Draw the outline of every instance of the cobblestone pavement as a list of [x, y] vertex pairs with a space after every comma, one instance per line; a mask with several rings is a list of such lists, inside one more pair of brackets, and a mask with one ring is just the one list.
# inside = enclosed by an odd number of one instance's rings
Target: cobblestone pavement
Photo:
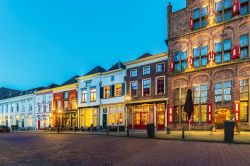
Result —
[[250, 145], [245, 145], [199, 142], [177, 141], [160, 140], [119, 137], [110, 137], [98, 135], [62, 134], [28, 133], [21, 133], [0, 134], [0, 165], [7, 166], [32, 165], [30, 166], [43, 165], [55, 166], [60, 165], [70, 166], [76, 165], [78, 166], [85, 165], [89, 166], [94, 165], [134, 165], [149, 166], [153, 165], [160, 166], [174, 165], [179, 166], [184, 165], [193, 166], [197, 165], [208, 166], [232, 166], [236, 165], [245, 166], [250, 166]]

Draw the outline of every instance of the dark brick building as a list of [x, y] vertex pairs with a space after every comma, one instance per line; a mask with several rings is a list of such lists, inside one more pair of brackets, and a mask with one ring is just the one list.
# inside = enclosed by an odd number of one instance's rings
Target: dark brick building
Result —
[[249, 11], [249, 0], [186, 0], [187, 7], [173, 13], [171, 3], [168, 7], [168, 38], [167, 42], [169, 51], [169, 61], [168, 94], [169, 99], [168, 112], [169, 125], [174, 127], [186, 125], [187, 117], [183, 110], [184, 106], [187, 89], [192, 89], [195, 107], [195, 111], [192, 117], [193, 126], [202, 127], [210, 127], [214, 124], [220, 126], [226, 120], [236, 119], [239, 123], [242, 129], [249, 127], [249, 120], [250, 116], [249, 111], [250, 104], [249, 103], [249, 80], [250, 76], [249, 47], [250, 18]]
[[167, 53], [157, 54], [158, 55], [145, 54], [133, 61], [125, 63], [127, 69], [126, 80], [126, 102], [128, 111], [128, 125], [133, 129], [145, 129], [148, 123], [155, 123], [156, 129], [164, 129], [166, 124], [166, 114], [167, 90], [166, 77]]

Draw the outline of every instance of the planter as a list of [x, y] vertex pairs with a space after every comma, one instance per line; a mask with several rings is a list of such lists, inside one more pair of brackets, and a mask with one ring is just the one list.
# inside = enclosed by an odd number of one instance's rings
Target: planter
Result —
[[155, 125], [153, 124], [148, 124], [147, 127], [147, 137], [150, 138], [154, 138], [155, 136]]

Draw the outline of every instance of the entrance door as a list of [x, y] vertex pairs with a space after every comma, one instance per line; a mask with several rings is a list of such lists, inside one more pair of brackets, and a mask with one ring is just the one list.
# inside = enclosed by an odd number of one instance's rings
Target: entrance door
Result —
[[103, 125], [102, 123], [103, 129], [107, 129], [107, 114], [103, 114]]
[[165, 112], [163, 111], [158, 111], [157, 114], [157, 129], [160, 130], [164, 130], [165, 126]]
[[230, 109], [226, 108], [219, 108], [221, 109], [217, 109], [215, 112], [215, 117], [214, 117], [215, 119], [214, 120], [215, 124], [225, 124], [223, 123], [227, 120], [230, 120], [231, 114], [231, 113]]
[[148, 120], [148, 113], [146, 112], [137, 112], [139, 113], [135, 113], [134, 116], [134, 128], [137, 129], [145, 129], [147, 128]]
[[38, 120], [38, 130], [40, 130], [40, 120]]

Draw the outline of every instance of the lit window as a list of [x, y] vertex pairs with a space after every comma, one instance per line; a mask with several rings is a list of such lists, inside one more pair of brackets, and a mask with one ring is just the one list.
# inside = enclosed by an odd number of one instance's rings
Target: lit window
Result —
[[151, 74], [150, 73], [150, 66], [147, 66], [143, 67], [143, 75]]
[[87, 101], [87, 89], [83, 89], [82, 92], [82, 103], [86, 103]]
[[76, 109], [77, 108], [77, 104], [76, 100], [72, 100], [71, 103], [71, 107], [72, 109]]
[[248, 122], [248, 116], [249, 108], [248, 110], [249, 96], [249, 79], [243, 79], [245, 80], [240, 80], [240, 121], [243, 122]]
[[[207, 98], [208, 89], [207, 85], [195, 85], [197, 86], [193, 86], [193, 95], [195, 108], [194, 117], [194, 122], [199, 122], [199, 121], [200, 117], [199, 119], [199, 114], [201, 114], [201, 118], [202, 118], [200, 121], [202, 122], [206, 122], [207, 120], [206, 115], [207, 117], [207, 110], [205, 109], [207, 104], [206, 105], [207, 101], [208, 96]], [[201, 108], [200, 106], [201, 104]]]
[[149, 96], [150, 94], [151, 84], [151, 80], [149, 79], [145, 79], [147, 80], [143, 80], [143, 96]]
[[90, 95], [91, 99], [91, 102], [95, 102], [96, 100], [96, 88], [92, 88], [90, 92], [91, 92], [91, 97]]
[[110, 98], [111, 96], [111, 90], [110, 86], [106, 86], [102, 89], [104, 89], [104, 98]]
[[68, 110], [68, 101], [64, 101], [64, 110]]
[[116, 84], [115, 87], [115, 96], [117, 97], [122, 96], [122, 84]]
[[133, 69], [129, 72], [131, 72], [130, 75], [132, 77], [137, 77], [137, 69]]

